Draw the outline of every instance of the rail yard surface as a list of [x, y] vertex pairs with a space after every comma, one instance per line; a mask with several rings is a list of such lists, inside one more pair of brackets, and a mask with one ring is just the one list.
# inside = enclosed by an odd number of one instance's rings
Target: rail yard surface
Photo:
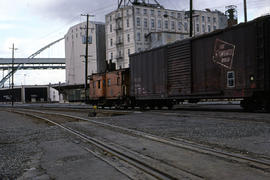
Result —
[[15, 108], [1, 107], [0, 114], [0, 179], [138, 179], [270, 179], [270, 113], [249, 113], [238, 111], [233, 112], [227, 111], [212, 111], [188, 110], [184, 109], [178, 110], [127, 111], [119, 110], [97, 110], [97, 117], [89, 117], [94, 110], [69, 108], [19, 107]]

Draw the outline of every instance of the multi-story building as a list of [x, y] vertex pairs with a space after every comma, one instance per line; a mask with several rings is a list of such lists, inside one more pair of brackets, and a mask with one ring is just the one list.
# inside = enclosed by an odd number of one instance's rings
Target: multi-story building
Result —
[[[164, 8], [158, 4], [148, 4], [144, 2], [140, 3], [138, 1], [130, 5], [119, 6], [118, 9], [106, 15], [106, 59], [107, 61], [111, 60], [116, 63], [117, 68], [124, 68], [129, 67], [129, 54], [141, 51], [152, 47], [153, 43], [150, 42], [152, 36], [148, 36], [151, 34], [166, 32], [168, 34], [175, 33], [175, 40], [182, 39], [189, 37], [189, 19], [185, 11], [170, 10]], [[227, 26], [227, 19], [225, 15], [218, 11], [212, 11], [208, 10], [204, 11], [199, 11], [195, 10], [193, 14], [194, 18], [193, 34], [196, 35], [224, 28]]]
[[[66, 85], [77, 85], [85, 83], [85, 65], [86, 31], [86, 22], [84, 22], [74, 26], [70, 28], [65, 36], [65, 46], [66, 68]], [[88, 44], [88, 55], [89, 53], [88, 62], [88, 75], [95, 73], [104, 71], [106, 67], [105, 56], [106, 56], [105, 51], [105, 24], [98, 22], [89, 22], [88, 30], [88, 37], [89, 35]]]

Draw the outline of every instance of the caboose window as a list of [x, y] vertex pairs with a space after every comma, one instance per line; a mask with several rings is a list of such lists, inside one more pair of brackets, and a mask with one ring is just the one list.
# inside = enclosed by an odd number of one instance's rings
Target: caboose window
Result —
[[100, 80], [98, 80], [98, 88], [100, 88]]
[[227, 87], [235, 87], [235, 75], [234, 71], [231, 71], [227, 72]]

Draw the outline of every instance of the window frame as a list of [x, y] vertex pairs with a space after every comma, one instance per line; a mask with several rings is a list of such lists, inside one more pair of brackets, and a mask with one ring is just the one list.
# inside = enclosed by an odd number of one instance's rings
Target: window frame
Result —
[[[227, 88], [235, 88], [236, 85], [235, 84], [236, 80], [235, 82], [235, 72], [233, 71], [227, 71], [226, 76], [227, 84]], [[233, 83], [231, 86], [231, 81]], [[230, 75], [231, 73], [232, 77]]]

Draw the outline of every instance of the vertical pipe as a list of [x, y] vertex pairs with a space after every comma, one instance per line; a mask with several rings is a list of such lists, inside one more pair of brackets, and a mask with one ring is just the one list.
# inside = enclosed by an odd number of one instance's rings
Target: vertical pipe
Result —
[[189, 11], [190, 15], [189, 14], [190, 18], [190, 37], [192, 37], [193, 31], [193, 21], [192, 23], [193, 19], [193, 16], [192, 18], [193, 14], [193, 0], [190, 0], [190, 13]]
[[247, 5], [246, 0], [244, 0], [244, 21], [247, 22]]

